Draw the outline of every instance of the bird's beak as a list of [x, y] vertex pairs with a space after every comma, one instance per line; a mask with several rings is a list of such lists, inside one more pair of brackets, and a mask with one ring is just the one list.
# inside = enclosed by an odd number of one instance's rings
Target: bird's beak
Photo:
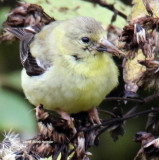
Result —
[[126, 54], [121, 51], [113, 44], [105, 38], [104, 38], [100, 40], [99, 44], [96, 48], [97, 51], [103, 53], [103, 52], [107, 52], [115, 54], [117, 56], [121, 55], [125, 55]]

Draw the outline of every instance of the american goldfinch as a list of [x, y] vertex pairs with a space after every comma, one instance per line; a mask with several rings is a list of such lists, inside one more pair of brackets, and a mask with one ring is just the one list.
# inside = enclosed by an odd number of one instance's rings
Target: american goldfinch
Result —
[[72, 19], [52, 22], [44, 27], [39, 31], [38, 29], [29, 27], [23, 28], [8, 28], [7, 30], [14, 34], [14, 35], [20, 39], [20, 56], [22, 64], [25, 67], [22, 71], [22, 87], [27, 98], [32, 104], [36, 106], [42, 103], [47, 110], [54, 110], [61, 114], [63, 118], [68, 119], [70, 113], [77, 113], [83, 111], [89, 111], [93, 116], [97, 123], [100, 123], [95, 107], [99, 105], [108, 93], [109, 93], [118, 85], [118, 69], [114, 62], [110, 53], [121, 53], [112, 43], [107, 40], [105, 31], [101, 25], [94, 19], [89, 17], [77, 17]]

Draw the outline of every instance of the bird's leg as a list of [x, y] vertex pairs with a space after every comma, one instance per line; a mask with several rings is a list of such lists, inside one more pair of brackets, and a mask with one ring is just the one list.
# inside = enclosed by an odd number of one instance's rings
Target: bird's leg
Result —
[[101, 124], [101, 122], [99, 118], [97, 109], [95, 108], [92, 109], [88, 111], [89, 115], [89, 117], [92, 123], [96, 122], [97, 124]]
[[69, 127], [72, 128], [74, 134], [76, 134], [76, 132], [77, 132], [73, 122], [74, 120], [74, 119], [70, 117], [70, 115], [65, 112], [60, 110], [56, 110], [59, 115], [60, 113], [61, 117], [62, 118], [67, 121]]

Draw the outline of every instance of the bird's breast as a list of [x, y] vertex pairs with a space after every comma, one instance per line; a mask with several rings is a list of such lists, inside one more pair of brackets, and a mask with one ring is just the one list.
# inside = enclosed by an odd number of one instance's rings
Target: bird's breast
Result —
[[32, 104], [36, 105], [43, 104], [45, 108], [52, 110], [59, 109], [66, 112], [71, 113], [76, 113], [82, 111], [86, 111], [94, 107], [99, 105], [104, 98], [113, 88], [117, 86], [118, 82], [118, 70], [111, 57], [106, 56], [101, 59], [97, 59], [89, 60], [85, 62], [76, 64], [69, 64], [65, 65], [65, 61], [59, 65], [57, 63], [47, 70], [43, 75], [39, 76], [29, 77], [23, 69], [22, 76], [22, 85], [24, 92], [26, 96]]

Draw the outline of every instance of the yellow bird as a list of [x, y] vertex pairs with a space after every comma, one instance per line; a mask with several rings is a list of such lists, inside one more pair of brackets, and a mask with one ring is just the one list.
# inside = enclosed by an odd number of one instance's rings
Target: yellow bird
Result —
[[29, 27], [23, 28], [8, 28], [8, 30], [21, 40], [20, 45], [20, 55], [21, 61], [24, 67], [22, 71], [22, 87], [26, 97], [32, 104], [36, 106], [42, 103], [47, 110], [54, 110], [61, 114], [64, 119], [70, 121], [69, 114], [84, 111], [89, 111], [90, 115], [93, 116], [93, 120], [100, 123], [95, 107], [99, 105], [108, 93], [110, 93], [118, 84], [118, 69], [114, 62], [110, 53], [121, 53], [112, 43], [107, 40], [105, 31], [101, 25], [94, 19], [89, 17], [77, 17], [72, 19], [61, 21], [55, 21], [43, 27], [39, 33], [37, 33], [37, 29]]

